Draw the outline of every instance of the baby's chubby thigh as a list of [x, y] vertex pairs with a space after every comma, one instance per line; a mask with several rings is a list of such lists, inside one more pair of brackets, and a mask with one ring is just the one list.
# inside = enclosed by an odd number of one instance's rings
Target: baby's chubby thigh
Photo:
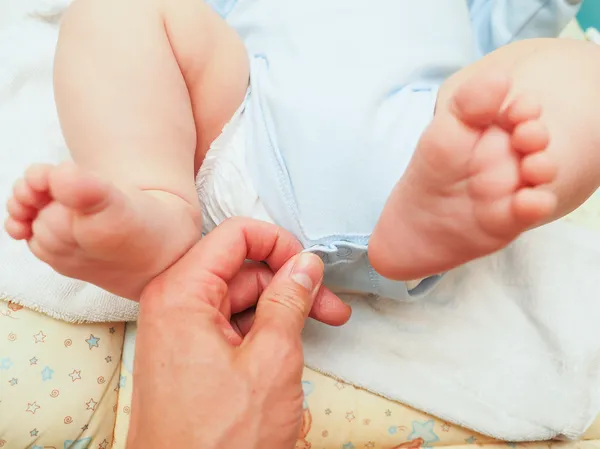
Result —
[[[249, 70], [245, 46], [235, 31], [207, 3], [190, 0], [171, 2], [164, 0], [81, 0], [72, 4], [63, 18], [55, 62], [55, 97], [64, 135], [75, 162], [81, 167], [117, 184], [174, 192], [188, 199], [193, 192], [193, 164], [198, 168], [209, 146], [242, 102], [248, 86]], [[94, 58], [87, 57], [93, 52]]]

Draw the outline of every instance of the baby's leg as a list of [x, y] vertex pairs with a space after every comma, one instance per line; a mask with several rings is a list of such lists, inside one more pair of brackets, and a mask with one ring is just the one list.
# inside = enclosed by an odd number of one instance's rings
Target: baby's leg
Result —
[[600, 91], [596, 86], [600, 75], [600, 47], [584, 42], [557, 39], [524, 41], [502, 48], [457, 74], [442, 86], [435, 118], [423, 135], [409, 167], [391, 194], [369, 244], [369, 254], [373, 266], [384, 275], [396, 279], [415, 279], [441, 272], [500, 249], [528, 229], [562, 217], [577, 207], [600, 186], [600, 127], [597, 120]]
[[56, 100], [64, 134], [76, 164], [32, 167], [16, 185], [14, 195], [8, 205], [10, 216], [6, 224], [7, 231], [16, 239], [26, 239], [35, 255], [61, 273], [90, 282], [119, 295], [136, 300], [147, 282], [174, 262], [199, 239], [201, 227], [199, 206], [194, 184], [195, 174], [210, 144], [243, 101], [248, 81], [248, 68], [245, 48], [235, 33], [204, 2], [196, 0], [76, 0], [64, 17], [56, 56], [55, 77]]

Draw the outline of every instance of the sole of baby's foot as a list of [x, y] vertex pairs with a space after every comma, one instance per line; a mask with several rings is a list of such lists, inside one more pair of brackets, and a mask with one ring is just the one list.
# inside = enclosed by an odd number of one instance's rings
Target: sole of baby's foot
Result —
[[549, 143], [548, 131], [540, 121], [541, 108], [536, 102], [524, 97], [515, 99], [506, 106], [511, 81], [502, 75], [489, 75], [476, 78], [458, 88], [446, 109], [438, 112], [422, 136], [408, 168], [390, 196], [369, 243], [369, 258], [375, 269], [386, 277], [401, 280], [417, 279], [443, 272], [503, 248], [525, 231], [549, 219], [555, 210], [557, 198], [546, 187], [556, 176], [557, 166], [546, 150]]
[[33, 254], [63, 275], [92, 283], [116, 295], [137, 300], [146, 284], [180, 258], [200, 237], [199, 214], [195, 207], [176, 195], [158, 191], [144, 191], [134, 188], [122, 190], [93, 176], [71, 163], [59, 166], [39, 165], [30, 167], [23, 178], [16, 183], [7, 207], [9, 214], [5, 227], [8, 234], [18, 240], [26, 240]]

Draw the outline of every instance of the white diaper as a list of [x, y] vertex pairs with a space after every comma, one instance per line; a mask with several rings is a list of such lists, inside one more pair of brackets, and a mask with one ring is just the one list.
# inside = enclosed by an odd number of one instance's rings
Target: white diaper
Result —
[[196, 186], [203, 214], [203, 233], [208, 233], [227, 218], [239, 216], [252, 218], [273, 223], [273, 219], [269, 215], [258, 195], [249, 174], [246, 164], [246, 124], [243, 118], [245, 102], [236, 112], [217, 139], [213, 142], [196, 177]]

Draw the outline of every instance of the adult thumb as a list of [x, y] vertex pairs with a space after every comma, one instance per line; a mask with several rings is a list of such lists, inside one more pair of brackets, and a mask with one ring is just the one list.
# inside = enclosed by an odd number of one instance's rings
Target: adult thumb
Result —
[[276, 274], [271, 282], [264, 291], [258, 300], [254, 322], [246, 340], [253, 340], [261, 334], [266, 334], [280, 338], [290, 338], [299, 339], [303, 328], [323, 280], [324, 266], [320, 258], [313, 254], [307, 253], [300, 253], [288, 261]]

